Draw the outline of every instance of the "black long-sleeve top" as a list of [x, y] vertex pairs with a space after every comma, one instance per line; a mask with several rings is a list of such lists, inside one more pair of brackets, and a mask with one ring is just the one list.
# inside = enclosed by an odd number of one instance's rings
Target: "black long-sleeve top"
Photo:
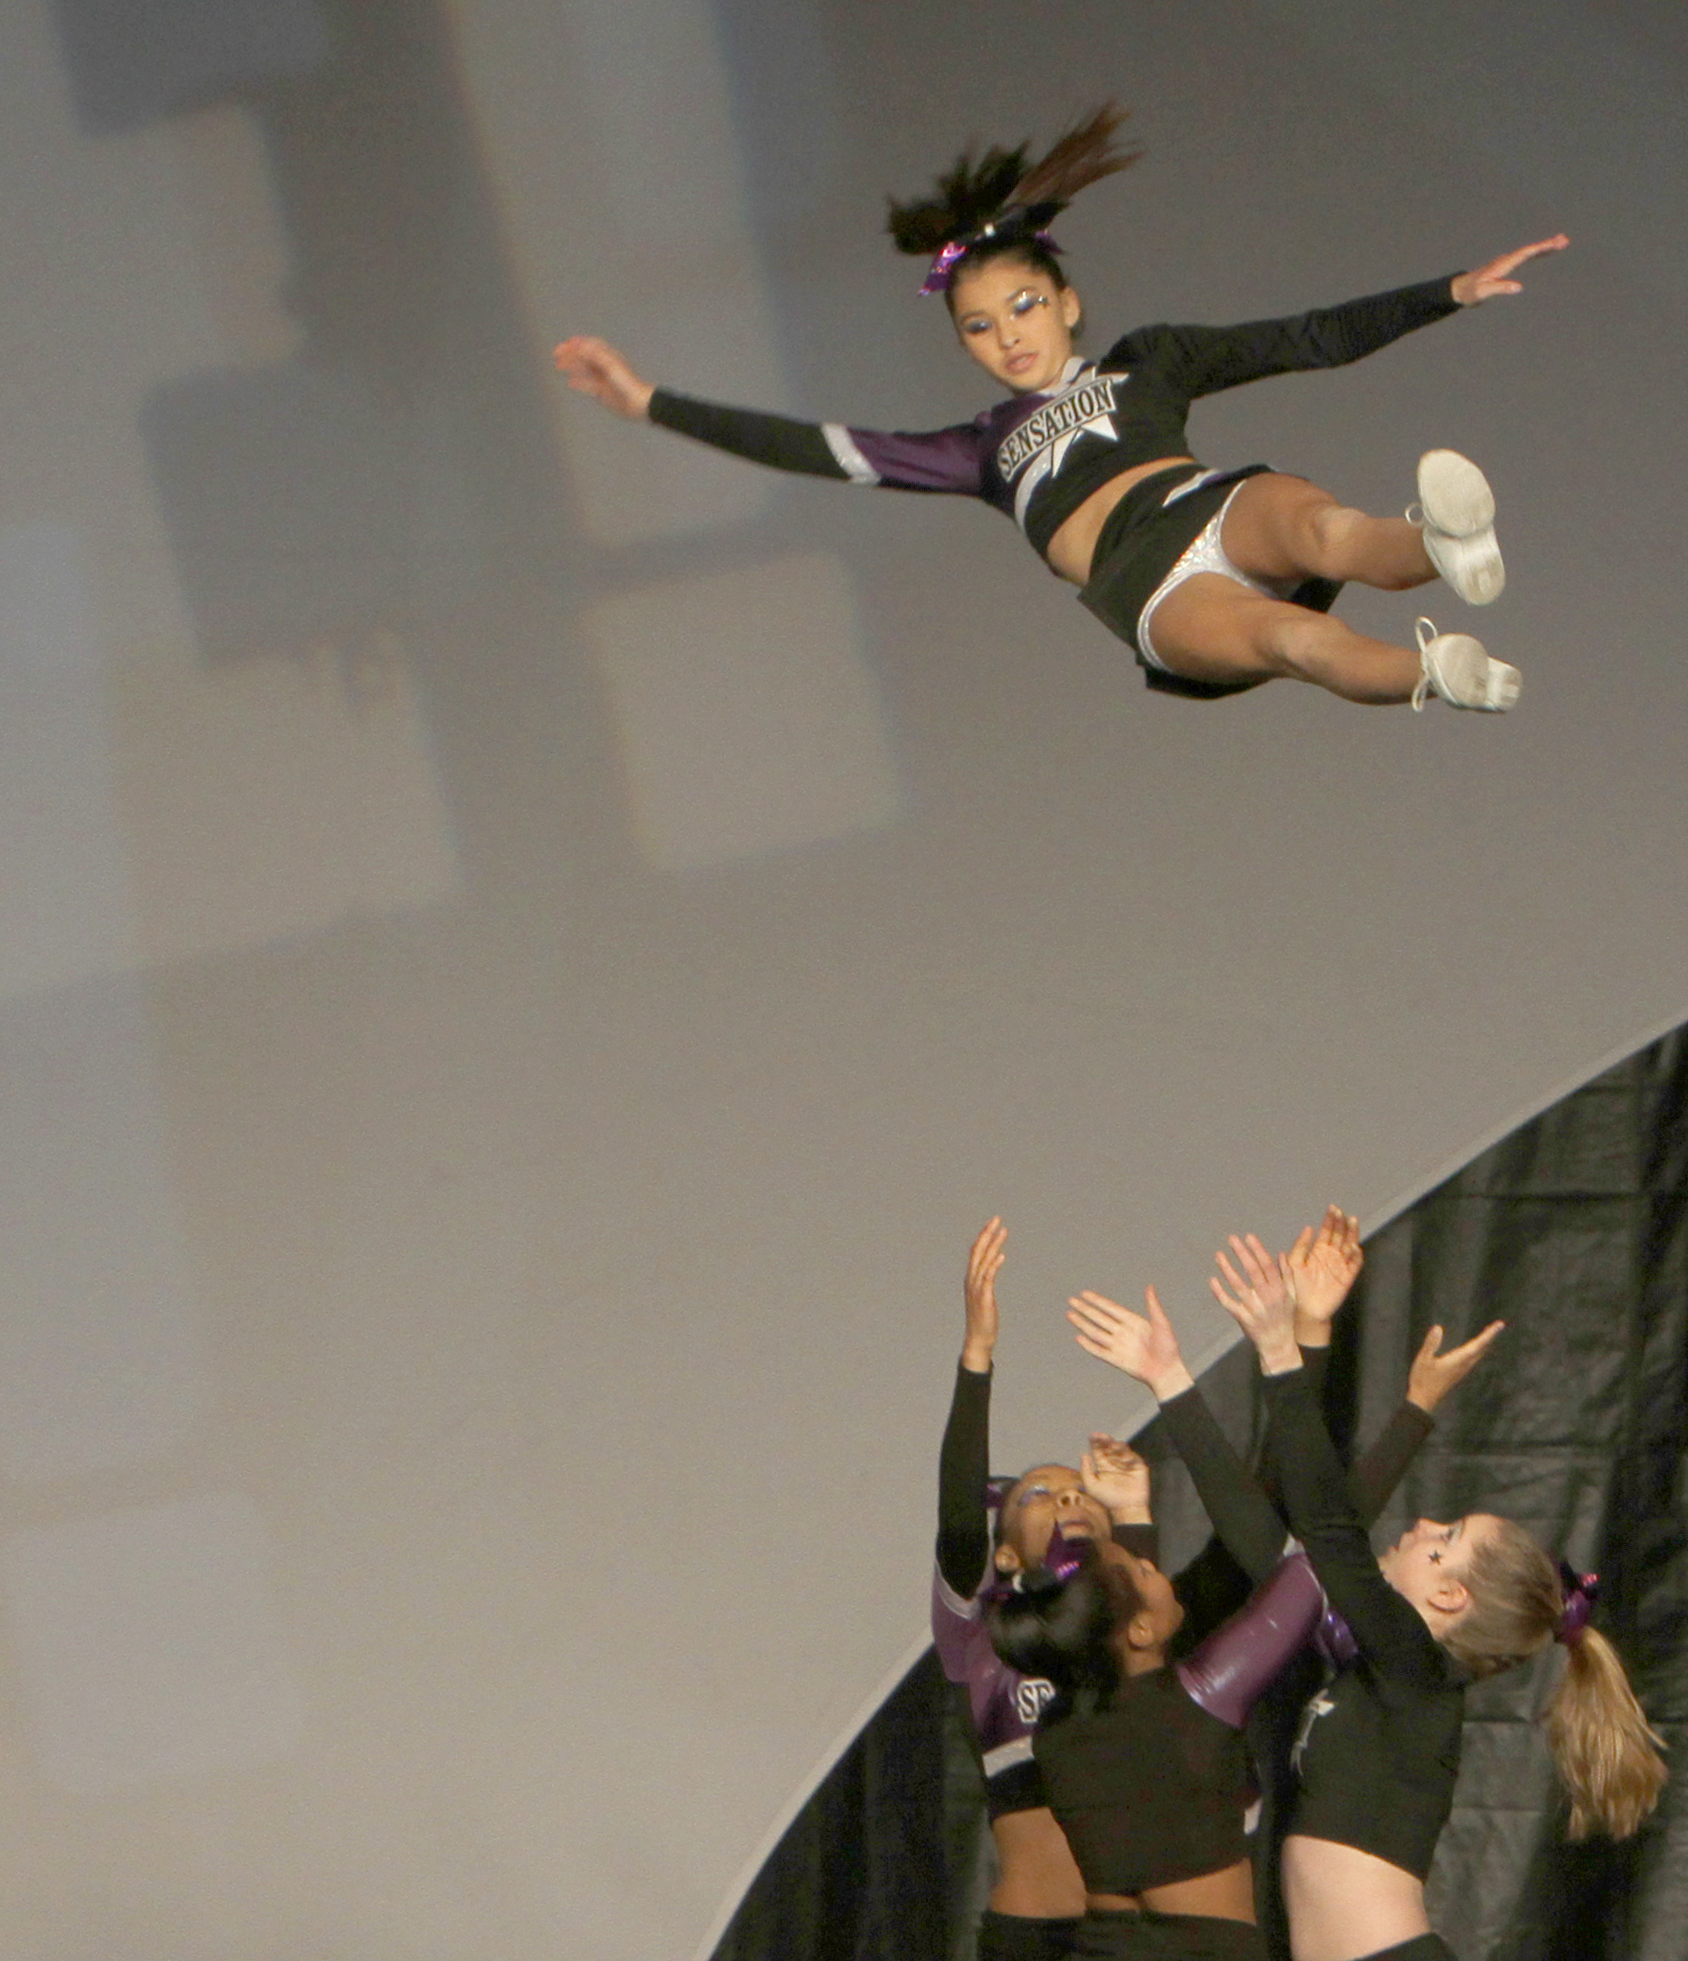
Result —
[[1303, 1543], [1328, 1597], [1352, 1629], [1360, 1653], [1307, 1705], [1294, 1755], [1297, 1779], [1287, 1832], [1354, 1846], [1424, 1879], [1451, 1805], [1459, 1761], [1464, 1682], [1457, 1665], [1433, 1637], [1422, 1616], [1382, 1575], [1332, 1445], [1305, 1369], [1266, 1378], [1271, 1439], [1291, 1527]]
[[1459, 309], [1451, 291], [1453, 275], [1294, 316], [1221, 326], [1155, 324], [1126, 333], [1093, 365], [1075, 355], [1049, 392], [1013, 396], [964, 424], [923, 432], [888, 432], [799, 420], [700, 401], [659, 387], [648, 406], [651, 421], [734, 454], [788, 471], [863, 484], [978, 497], [1015, 519], [1041, 556], [1067, 518], [1105, 482], [1144, 463], [1190, 454], [1186, 421], [1196, 399], [1272, 375], [1345, 365]]

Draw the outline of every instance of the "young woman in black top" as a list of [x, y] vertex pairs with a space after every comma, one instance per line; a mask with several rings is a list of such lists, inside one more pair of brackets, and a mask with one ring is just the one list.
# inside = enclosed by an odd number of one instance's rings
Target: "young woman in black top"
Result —
[[889, 226], [899, 249], [933, 258], [923, 292], [943, 291], [961, 345], [1010, 396], [969, 424], [914, 434], [810, 423], [698, 401], [643, 381], [614, 347], [590, 335], [563, 340], [554, 357], [570, 384], [626, 418], [647, 420], [766, 465], [836, 480], [979, 497], [1014, 518], [1049, 565], [1137, 655], [1151, 688], [1198, 698], [1239, 692], [1281, 675], [1313, 682], [1357, 703], [1422, 703], [1431, 692], [1459, 707], [1504, 710], [1518, 695], [1518, 670], [1490, 658], [1476, 640], [1419, 622], [1416, 650], [1368, 638], [1326, 615], [1344, 580], [1404, 591], [1442, 575], [1471, 603], [1488, 603], [1504, 582], [1488, 486], [1474, 465], [1444, 449], [1420, 459], [1418, 519], [1371, 519], [1303, 480], [1264, 467], [1206, 471], [1189, 455], [1185, 424], [1195, 399], [1272, 374], [1344, 365], [1457, 310], [1521, 290], [1513, 275], [1526, 261], [1567, 244], [1562, 234], [1501, 255], [1475, 270], [1291, 318], [1224, 327], [1152, 326], [1124, 336], [1092, 365], [1073, 351], [1082, 308], [1045, 228], [1081, 188], [1137, 159], [1113, 141], [1124, 113], [1107, 104], [1031, 164], [1025, 147], [960, 158], [931, 197], [891, 206]]
[[1096, 1433], [1078, 1468], [1048, 1463], [1031, 1468], [1004, 1492], [989, 1474], [989, 1410], [999, 1323], [996, 1283], [1005, 1257], [1006, 1227], [993, 1217], [970, 1248], [964, 1292], [964, 1338], [940, 1453], [938, 1527], [931, 1616], [934, 1643], [947, 1679], [966, 1693], [969, 1719], [980, 1756], [997, 1872], [978, 1933], [978, 1961], [1058, 1961], [1070, 1952], [1084, 1908], [1084, 1886], [1066, 1839], [1050, 1813], [1031, 1745], [1038, 1714], [1054, 1691], [1047, 1679], [1011, 1668], [991, 1646], [985, 1615], [990, 1584], [1002, 1573], [1039, 1568], [1056, 1531], [1070, 1543], [1113, 1539], [1150, 1558], [1155, 1555], [1147, 1467], [1134, 1451]]
[[1214, 1291], [1259, 1351], [1287, 1512], [1333, 1605], [1352, 1630], [1358, 1653], [1307, 1708], [1297, 1753], [1299, 1789], [1282, 1858], [1295, 1961], [1452, 1961], [1452, 1951], [1429, 1927], [1422, 1891], [1436, 1841], [1451, 1805], [1459, 1757], [1463, 1694], [1467, 1682], [1515, 1666], [1557, 1638], [1567, 1645], [1567, 1664], [1546, 1718], [1550, 1748], [1572, 1801], [1570, 1833], [1632, 1834], [1655, 1806], [1665, 1773], [1653, 1735], [1608, 1641], [1588, 1623], [1594, 1581], [1558, 1568], [1526, 1532], [1508, 1520], [1480, 1512], [1448, 1523], [1421, 1519], [1379, 1558], [1372, 1554], [1362, 1521], [1350, 1501], [1297, 1344], [1291, 1290], [1257, 1244], [1239, 1247], [1239, 1264]]
[[[1082, 1570], [1059, 1581], [1007, 1561], [1022, 1583], [990, 1611], [993, 1636], [1005, 1661], [1053, 1682], [1058, 1692], [1040, 1724], [1034, 1753], [1054, 1815], [1066, 1833], [1083, 1876], [1086, 1911], [1072, 1952], [1084, 1956], [1172, 1956], [1248, 1961], [1265, 1953], [1254, 1923], [1252, 1868], [1243, 1816], [1251, 1784], [1241, 1727], [1251, 1701], [1306, 1640], [1324, 1603], [1305, 1560], [1288, 1560], [1284, 1522], [1213, 1423], [1161, 1316], [1153, 1374], [1167, 1424], [1214, 1522], [1219, 1541], [1173, 1581], [1138, 1551], [1089, 1533]], [[1423, 1402], [1405, 1406], [1350, 1476], [1356, 1504], [1374, 1517], [1429, 1428], [1427, 1410], [1471, 1365], [1431, 1354], [1411, 1385]], [[1359, 1267], [1350, 1224], [1333, 1213], [1317, 1236], [1309, 1229], [1294, 1248], [1312, 1344], [1318, 1342]], [[1218, 1624], [1250, 1583], [1264, 1582], [1248, 1605], [1222, 1628]], [[1038, 1558], [1053, 1564], [1046, 1537]]]

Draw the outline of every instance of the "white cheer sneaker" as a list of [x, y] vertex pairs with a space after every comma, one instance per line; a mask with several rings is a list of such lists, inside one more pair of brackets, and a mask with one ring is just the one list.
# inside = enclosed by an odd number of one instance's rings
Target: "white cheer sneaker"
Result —
[[1457, 708], [1499, 712], [1511, 708], [1522, 690], [1519, 669], [1490, 657], [1479, 641], [1467, 634], [1439, 634], [1431, 621], [1421, 617], [1416, 623], [1416, 638], [1421, 657], [1421, 678], [1410, 700], [1415, 712], [1421, 711], [1430, 692]]
[[1495, 501], [1487, 480], [1476, 465], [1452, 450], [1436, 449], [1422, 455], [1417, 469], [1418, 502], [1407, 509], [1407, 518], [1420, 528], [1425, 548], [1438, 573], [1462, 599], [1476, 606], [1493, 602], [1505, 587], [1505, 572], [1494, 529]]

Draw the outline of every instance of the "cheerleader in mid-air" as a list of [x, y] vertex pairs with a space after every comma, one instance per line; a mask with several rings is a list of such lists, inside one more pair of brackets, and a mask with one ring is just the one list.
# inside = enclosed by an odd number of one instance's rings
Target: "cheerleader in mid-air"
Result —
[[1442, 633], [1420, 618], [1413, 649], [1366, 637], [1328, 614], [1343, 581], [1402, 591], [1441, 577], [1470, 604], [1491, 602], [1504, 584], [1490, 488], [1476, 466], [1448, 449], [1431, 449], [1418, 464], [1418, 499], [1405, 518], [1373, 518], [1304, 480], [1260, 465], [1208, 470], [1188, 453], [1187, 412], [1198, 398], [1272, 374], [1345, 365], [1430, 322], [1520, 288], [1513, 275], [1528, 260], [1568, 244], [1563, 234], [1505, 253], [1476, 269], [1293, 317], [1224, 327], [1150, 325], [1122, 336], [1093, 364], [1074, 352], [1082, 308], [1046, 228], [1081, 189], [1138, 158], [1113, 140], [1124, 113], [1110, 103], [1065, 135], [1035, 164], [1025, 147], [961, 156], [929, 198], [890, 206], [889, 228], [899, 250], [931, 258], [922, 292], [943, 294], [961, 347], [1010, 395], [966, 424], [915, 434], [811, 423], [697, 400], [645, 382], [614, 347], [590, 335], [564, 339], [554, 357], [572, 386], [625, 417], [651, 421], [762, 464], [837, 481], [976, 496], [1012, 517], [1053, 571], [1079, 588], [1082, 602], [1135, 652], [1151, 689], [1203, 698], [1237, 693], [1279, 676], [1305, 679], [1357, 703], [1423, 703], [1431, 693], [1461, 708], [1505, 710], [1519, 695], [1520, 675], [1465, 633]]

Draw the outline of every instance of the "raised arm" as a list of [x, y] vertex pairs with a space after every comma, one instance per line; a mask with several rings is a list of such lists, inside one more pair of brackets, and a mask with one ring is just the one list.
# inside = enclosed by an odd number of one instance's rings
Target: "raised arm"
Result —
[[1420, 1614], [1383, 1579], [1310, 1386], [1294, 1336], [1293, 1311], [1286, 1292], [1255, 1286], [1245, 1270], [1231, 1294], [1215, 1283], [1215, 1294], [1256, 1348], [1265, 1379], [1270, 1423], [1277, 1436], [1280, 1469], [1291, 1528], [1302, 1541], [1332, 1606], [1345, 1618], [1362, 1653], [1379, 1671], [1406, 1679], [1440, 1680], [1441, 1656]]
[[1521, 292], [1522, 285], [1510, 275], [1534, 257], [1564, 249], [1569, 240], [1561, 234], [1503, 254], [1478, 269], [1291, 316], [1220, 327], [1194, 326], [1154, 327], [1126, 337], [1106, 356], [1105, 366], [1132, 365], [1134, 360], [1151, 359], [1193, 399], [1274, 374], [1346, 365], [1378, 350], [1409, 332], [1489, 299]]
[[1145, 1292], [1146, 1315], [1142, 1317], [1097, 1293], [1086, 1292], [1071, 1299], [1067, 1315], [1081, 1348], [1145, 1383], [1155, 1397], [1173, 1442], [1186, 1465], [1222, 1544], [1254, 1583], [1264, 1580], [1275, 1569], [1284, 1551], [1287, 1537], [1282, 1519], [1244, 1465], [1215, 1420], [1185, 1367], [1175, 1334], [1152, 1286]]
[[[1348, 1489], [1364, 1525], [1374, 1524], [1433, 1427], [1432, 1414], [1444, 1397], [1475, 1368], [1505, 1325], [1496, 1320], [1479, 1335], [1444, 1355], [1440, 1351], [1442, 1327], [1430, 1329], [1411, 1367], [1405, 1399], [1373, 1442], [1349, 1465]], [[1357, 1218], [1332, 1204], [1317, 1227], [1304, 1228], [1282, 1261], [1294, 1304], [1293, 1332], [1305, 1364], [1313, 1374], [1314, 1400], [1320, 1400], [1333, 1320], [1359, 1277], [1364, 1263]], [[1251, 1281], [1263, 1278], [1262, 1265], [1270, 1261], [1258, 1239], [1232, 1237], [1230, 1244]], [[1278, 1497], [1277, 1467], [1270, 1453], [1260, 1475], [1270, 1494]], [[1222, 1268], [1235, 1285], [1241, 1278], [1221, 1257]]]
[[989, 1410], [994, 1348], [999, 1326], [994, 1282], [1005, 1257], [1006, 1227], [994, 1217], [976, 1238], [970, 1250], [964, 1288], [965, 1330], [950, 1410], [940, 1451], [937, 1565], [946, 1584], [962, 1599], [970, 1598], [981, 1584], [989, 1557], [990, 1543], [986, 1497], [989, 1475]]

